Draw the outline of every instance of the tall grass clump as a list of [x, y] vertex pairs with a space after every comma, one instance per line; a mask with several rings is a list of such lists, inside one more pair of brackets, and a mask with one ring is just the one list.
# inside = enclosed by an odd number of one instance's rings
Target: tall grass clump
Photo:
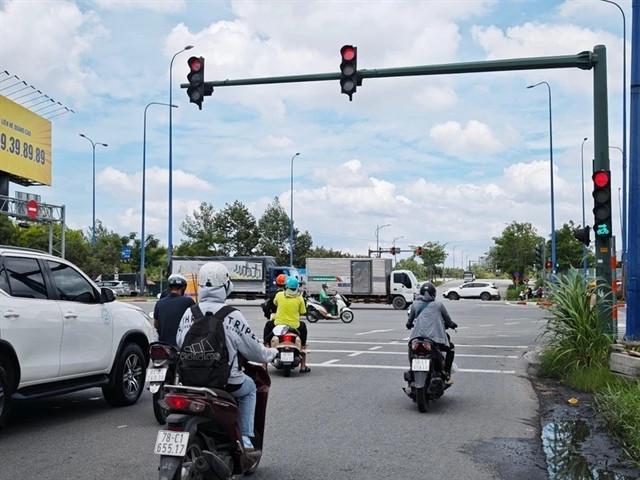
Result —
[[[548, 347], [543, 355], [541, 368], [543, 372], [552, 376], [566, 376], [567, 373], [577, 369], [592, 370], [608, 364], [612, 338], [611, 334], [607, 331], [607, 320], [599, 318], [599, 305], [591, 306], [591, 295], [585, 279], [577, 269], [571, 268], [567, 275], [558, 278], [556, 282], [548, 284], [551, 305], [547, 309], [547, 321], [542, 335], [548, 338]], [[600, 297], [596, 301], [601, 302], [607, 297]], [[603, 317], [610, 317], [609, 313]]]
[[596, 393], [595, 397], [598, 410], [605, 419], [611, 433], [622, 445], [626, 455], [640, 468], [640, 420], [640, 382], [629, 382], [624, 385], [611, 385]]

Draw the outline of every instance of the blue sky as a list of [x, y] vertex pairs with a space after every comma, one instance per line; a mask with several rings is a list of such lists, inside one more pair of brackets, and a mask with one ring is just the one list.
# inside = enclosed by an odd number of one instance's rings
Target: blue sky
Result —
[[[529, 90], [525, 87], [545, 80], [551, 85], [556, 229], [569, 220], [582, 224], [581, 161], [584, 153], [587, 224], [592, 224], [591, 173], [593, 125], [592, 72], [573, 69], [366, 79], [350, 101], [340, 93], [339, 81], [216, 88], [200, 112], [178, 85], [185, 83], [190, 55], [205, 57], [205, 80], [216, 80], [338, 72], [340, 46], [350, 43], [358, 47], [358, 69], [368, 69], [575, 54], [598, 45], [607, 46], [610, 144], [622, 147], [622, 16], [616, 6], [597, 0], [539, 1], [189, 1], [74, 1], [1, 0], [0, 5], [0, 70], [15, 75], [75, 111], [52, 118], [52, 187], [10, 186], [10, 196], [17, 190], [40, 194], [44, 203], [65, 205], [68, 227], [88, 231], [92, 221], [92, 147], [80, 133], [109, 147], [96, 147], [96, 216], [108, 229], [124, 234], [141, 231], [141, 194], [144, 108], [151, 102], [169, 103], [170, 59], [187, 44], [195, 47], [176, 56], [172, 70], [173, 130], [173, 243], [181, 242], [180, 223], [204, 200], [219, 210], [239, 199], [258, 219], [276, 195], [289, 213], [292, 155], [301, 152], [294, 160], [294, 217], [296, 228], [311, 233], [314, 244], [362, 255], [375, 246], [378, 226], [380, 246], [405, 248], [431, 241], [446, 243], [448, 265], [466, 263], [487, 252], [493, 241], [511, 221], [531, 222], [541, 236], [550, 236], [550, 193], [548, 92], [544, 85]], [[146, 137], [146, 231], [167, 243], [168, 231], [169, 108], [155, 105], [148, 107]], [[618, 190], [622, 178], [620, 150], [611, 149], [615, 232], [619, 236]], [[618, 1], [630, 23], [631, 0]], [[627, 35], [627, 74], [632, 53]], [[0, 92], [11, 99], [11, 89]]]

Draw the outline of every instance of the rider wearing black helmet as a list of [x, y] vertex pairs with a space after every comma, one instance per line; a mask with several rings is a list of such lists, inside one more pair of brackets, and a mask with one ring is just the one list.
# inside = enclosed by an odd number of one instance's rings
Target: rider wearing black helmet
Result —
[[154, 327], [157, 329], [160, 341], [176, 346], [176, 336], [179, 323], [185, 311], [195, 304], [194, 300], [189, 297], [184, 296], [187, 285], [187, 280], [182, 274], [173, 274], [168, 277], [169, 294], [159, 300], [154, 307]]
[[446, 352], [444, 368], [444, 372], [447, 381], [449, 381], [455, 353], [454, 346], [445, 330], [449, 328], [457, 329], [457, 324], [453, 322], [447, 311], [445, 306], [441, 302], [436, 300], [436, 288], [431, 282], [424, 282], [420, 288], [420, 294], [415, 300], [411, 306], [407, 323], [406, 325], [407, 329], [413, 329], [410, 335], [411, 339], [419, 337], [425, 337], [434, 341], [442, 351]]

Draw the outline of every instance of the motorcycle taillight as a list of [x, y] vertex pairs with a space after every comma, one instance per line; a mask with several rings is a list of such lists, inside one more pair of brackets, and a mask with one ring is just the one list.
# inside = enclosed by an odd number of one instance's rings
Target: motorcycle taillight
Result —
[[152, 345], [150, 348], [150, 357], [153, 359], [166, 359], [170, 357], [170, 350], [168, 347], [161, 345]]
[[295, 335], [289, 334], [285, 334], [282, 338], [282, 342], [296, 343], [295, 342]]
[[431, 351], [431, 344], [428, 342], [424, 342], [416, 341], [412, 343], [411, 347], [414, 352], [418, 354], [422, 353], [426, 353]]
[[173, 411], [202, 412], [206, 408], [206, 404], [197, 401], [189, 397], [183, 396], [182, 395], [168, 394], [163, 399], [169, 409]]

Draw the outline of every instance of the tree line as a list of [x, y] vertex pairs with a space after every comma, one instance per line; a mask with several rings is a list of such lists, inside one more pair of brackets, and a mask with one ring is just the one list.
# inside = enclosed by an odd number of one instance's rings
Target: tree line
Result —
[[[179, 228], [185, 238], [174, 248], [173, 256], [274, 256], [279, 265], [287, 265], [289, 260], [290, 219], [280, 202], [276, 196], [258, 220], [244, 204], [237, 200], [217, 212], [211, 203], [204, 202], [183, 221]], [[106, 228], [100, 220], [96, 220], [95, 246], [91, 245], [92, 231], [65, 229], [65, 257], [95, 279], [99, 274], [125, 273], [139, 273], [141, 241], [136, 231], [122, 235]], [[522, 275], [535, 277], [542, 267], [536, 264], [536, 246], [544, 243], [545, 258], [550, 259], [551, 241], [542, 238], [531, 224], [512, 221], [498, 237], [493, 237], [493, 244], [486, 253], [487, 264], [470, 266], [478, 278], [490, 275], [511, 278], [516, 271]], [[461, 277], [463, 269], [445, 269], [446, 243], [428, 241], [421, 244], [421, 254], [414, 253], [411, 257], [398, 261], [395, 268], [412, 270], [418, 278], [434, 280], [438, 277]], [[0, 215], [0, 243], [49, 251], [49, 225], [31, 222], [25, 227], [6, 215]], [[556, 232], [556, 255], [559, 271], [567, 270], [571, 267], [582, 268], [583, 244], [572, 236], [575, 225], [571, 221]], [[294, 266], [304, 267], [307, 258], [352, 257], [342, 251], [315, 245], [308, 231], [301, 232], [294, 227]], [[145, 276], [157, 281], [167, 277], [167, 247], [151, 234], [145, 237]], [[587, 255], [588, 266], [593, 266], [595, 257], [589, 248]], [[129, 259], [122, 258], [123, 247], [130, 247]], [[60, 236], [60, 225], [54, 224], [54, 235]]]

